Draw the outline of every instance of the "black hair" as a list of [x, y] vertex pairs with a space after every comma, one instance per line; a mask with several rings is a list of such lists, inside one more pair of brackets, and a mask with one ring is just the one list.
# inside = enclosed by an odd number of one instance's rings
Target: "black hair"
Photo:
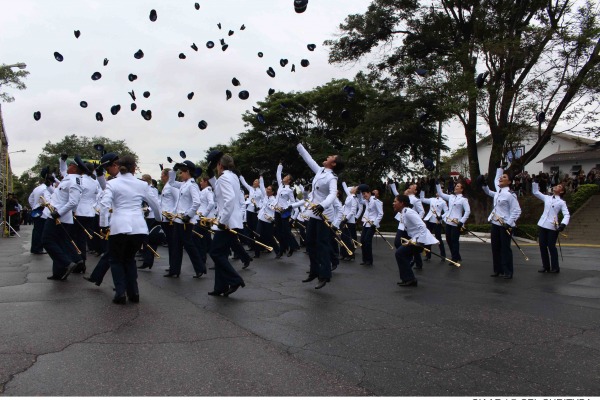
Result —
[[345, 166], [345, 164], [343, 160], [341, 155], [336, 155], [336, 164], [332, 169], [332, 170], [336, 175], [342, 172]]
[[412, 208], [412, 205], [408, 196], [403, 194], [400, 194], [395, 197], [397, 201], [403, 203], [405, 207], [407, 207]]
[[116, 162], [119, 167], [119, 172], [122, 174], [128, 173], [132, 173], [132, 175], [135, 171], [136, 165], [135, 158], [131, 155], [125, 155], [117, 160]]

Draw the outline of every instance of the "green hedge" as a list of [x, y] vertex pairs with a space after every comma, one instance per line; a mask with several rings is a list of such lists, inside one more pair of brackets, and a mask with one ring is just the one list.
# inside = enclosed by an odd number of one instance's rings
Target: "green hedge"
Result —
[[578, 209], [592, 196], [600, 192], [600, 186], [593, 184], [585, 184], [578, 187], [577, 192], [568, 194], [565, 197], [569, 211], [572, 214]]

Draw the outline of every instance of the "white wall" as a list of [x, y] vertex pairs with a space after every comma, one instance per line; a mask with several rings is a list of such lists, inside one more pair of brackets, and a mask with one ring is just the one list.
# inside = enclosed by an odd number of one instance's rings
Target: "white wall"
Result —
[[[547, 167], [548, 171], [542, 169], [545, 167], [539, 161], [559, 151], [573, 150], [578, 148], [587, 147], [587, 143], [580, 142], [560, 136], [555, 135], [544, 147], [537, 156], [526, 165], [525, 170], [532, 174], [538, 174], [540, 171], [549, 172], [550, 166]], [[488, 144], [487, 141], [481, 141], [478, 145], [478, 154], [480, 169], [482, 173], [487, 172], [487, 167], [489, 162], [491, 151], [491, 144]], [[462, 173], [468, 178], [468, 157], [464, 156], [452, 164], [452, 169]], [[526, 153], [536, 142], [537, 138], [537, 134], [533, 134], [523, 141], [522, 146], [524, 146]], [[586, 174], [590, 169], [583, 167]], [[568, 169], [570, 170], [571, 164]]]

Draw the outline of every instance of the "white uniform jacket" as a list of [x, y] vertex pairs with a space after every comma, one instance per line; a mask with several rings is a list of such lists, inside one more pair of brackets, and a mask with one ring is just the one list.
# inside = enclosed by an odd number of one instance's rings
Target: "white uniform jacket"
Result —
[[356, 219], [359, 206], [359, 202], [356, 194], [352, 194], [350, 190], [347, 186], [345, 182], [342, 182], [342, 186], [347, 196], [345, 200], [343, 208], [342, 213], [343, 214], [342, 219], [346, 219], [348, 223], [356, 223]]
[[260, 186], [259, 186], [262, 193], [262, 200], [259, 206], [260, 209], [258, 215], [258, 219], [264, 222], [272, 223], [274, 219], [274, 208], [276, 204], [276, 200], [275, 196], [268, 197], [267, 195], [263, 177], [261, 176], [259, 179]]
[[366, 207], [362, 220], [365, 227], [370, 227], [372, 222], [375, 227], [379, 228], [381, 220], [384, 214], [383, 211], [382, 202], [378, 200], [372, 195], [367, 202], [365, 199]]
[[427, 228], [424, 222], [416, 211], [408, 207], [404, 207], [402, 211], [402, 218], [404, 222], [406, 232], [412, 241], [425, 245], [431, 245], [439, 243]]
[[486, 194], [494, 199], [493, 202], [494, 207], [488, 218], [489, 221], [496, 225], [502, 225], [498, 218], [512, 227], [514, 227], [521, 213], [521, 209], [517, 199], [516, 194], [510, 191], [509, 187], [501, 188], [498, 192], [490, 191], [487, 186], [483, 186], [483, 189]]
[[[60, 222], [63, 223], [73, 224], [73, 214], [79, 203], [82, 193], [81, 180], [81, 176], [76, 174], [68, 174], [61, 182], [51, 197], [50, 202], [52, 205], [60, 215]], [[47, 215], [49, 217], [49, 211]]]
[[448, 207], [446, 201], [441, 198], [425, 198], [423, 190], [421, 193], [421, 199], [422, 203], [430, 205], [429, 211], [423, 219], [427, 222], [435, 223], [439, 223], [437, 217], [442, 217], [443, 219], [444, 214], [448, 212]]
[[[309, 167], [315, 174], [312, 183], [312, 203], [315, 204], [320, 205], [325, 209], [330, 206], [336, 198], [337, 188], [337, 177], [331, 169], [320, 167], [314, 160], [303, 146], [302, 144], [298, 144], [297, 149], [299, 153]], [[312, 209], [308, 209], [306, 213], [310, 218], [321, 219], [312, 212]]]
[[282, 212], [291, 205], [294, 200], [293, 190], [291, 189], [289, 185], [284, 185], [282, 180], [282, 176], [283, 167], [280, 163], [277, 168], [276, 175], [277, 180], [278, 184], [277, 197], [276, 195], [278, 211]]
[[37, 208], [41, 206], [41, 201], [40, 197], [42, 197], [47, 188], [46, 184], [43, 183], [34, 188], [28, 199], [29, 204], [32, 210]]
[[[179, 190], [179, 194], [175, 209], [177, 214], [188, 215], [193, 220], [195, 220], [196, 212], [200, 205], [200, 191], [198, 186], [195, 182], [193, 178], [190, 178], [184, 182], [179, 182], [170, 178], [175, 175], [170, 170], [169, 175], [170, 179], [169, 182], [171, 185]], [[178, 223], [184, 223], [179, 217], [173, 220]]]
[[200, 205], [198, 211], [201, 216], [208, 218], [213, 218], [216, 216], [217, 212], [216, 204], [213, 190], [211, 186], [208, 186], [200, 191]]
[[80, 201], [76, 209], [75, 214], [76, 216], [89, 217], [95, 217], [95, 210], [94, 208], [96, 203], [97, 195], [101, 189], [99, 183], [94, 179], [87, 175], [83, 175], [81, 178], [82, 193]]
[[[160, 205], [161, 213], [164, 212], [175, 213], [176, 203], [179, 196], [179, 190], [171, 185], [168, 181], [163, 187], [162, 191], [160, 195]], [[169, 220], [163, 216], [162, 219], [165, 222]]]
[[154, 195], [150, 193], [151, 188], [146, 182], [139, 180], [129, 173], [122, 174], [116, 179], [107, 182], [105, 191], [100, 202], [100, 218], [99, 225], [102, 227], [110, 226], [110, 235], [125, 234], [131, 235], [136, 234], [148, 234], [148, 230], [142, 210], [142, 202], [146, 202], [153, 211], [156, 220], [160, 222], [161, 218], [160, 208]]
[[[538, 222], [538, 226], [555, 231], [561, 223], [568, 226], [570, 219], [570, 214], [565, 201], [560, 198], [559, 196], [542, 194], [539, 190], [539, 184], [533, 181], [532, 188], [532, 194], [544, 202], [544, 210]], [[563, 215], [563, 219], [559, 223], [558, 216], [561, 211]]]
[[444, 216], [444, 222], [448, 225], [457, 226], [457, 223], [453, 220], [457, 220], [465, 224], [470, 214], [470, 208], [468, 200], [461, 194], [456, 195], [454, 194], [449, 195], [444, 193], [443, 192], [440, 185], [438, 183], [436, 186], [437, 192], [442, 199], [448, 201], [448, 212]]
[[[209, 180], [214, 187], [216, 204], [218, 212], [217, 217], [218, 222], [227, 226], [231, 229], [242, 229], [243, 225], [239, 197], [239, 179], [237, 175], [226, 169], [217, 181], [214, 177]], [[217, 226], [213, 224], [213, 229], [218, 230]]]
[[263, 198], [263, 195], [260, 188], [255, 188], [249, 185], [245, 180], [243, 176], [240, 176], [240, 181], [245, 188], [247, 189], [249, 194], [248, 199], [247, 211], [256, 213], [258, 212], [257, 208], [259, 208]]

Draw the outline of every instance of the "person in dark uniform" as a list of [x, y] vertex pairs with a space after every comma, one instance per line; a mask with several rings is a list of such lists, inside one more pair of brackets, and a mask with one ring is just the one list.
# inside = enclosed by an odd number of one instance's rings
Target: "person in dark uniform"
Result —
[[511, 248], [512, 229], [514, 228], [521, 213], [521, 209], [515, 193], [510, 190], [510, 185], [512, 181], [511, 177], [503, 172], [503, 168], [498, 168], [494, 182], [497, 191], [491, 191], [486, 184], [482, 185], [484, 192], [489, 196], [493, 198], [493, 209], [488, 219], [492, 224], [491, 235], [491, 241], [493, 261], [493, 272], [492, 277], [502, 277], [505, 279], [513, 279], [513, 256]]
[[438, 242], [429, 231], [418, 213], [411, 208], [412, 206], [409, 196], [405, 195], [397, 195], [394, 200], [393, 205], [394, 211], [402, 214], [402, 219], [409, 242], [401, 239], [402, 244], [396, 249], [395, 256], [399, 270], [401, 281], [397, 284], [402, 287], [413, 286], [419, 285], [410, 265], [412, 259], [415, 253], [420, 253], [425, 246], [430, 246]]
[[79, 157], [77, 155], [74, 160], [68, 161], [66, 175], [52, 195], [49, 206], [44, 211], [47, 217], [42, 236], [42, 242], [45, 249], [53, 261], [52, 275], [47, 278], [50, 280], [65, 280], [72, 271], [83, 261], [77, 252], [72, 238], [73, 234], [73, 212], [78, 205], [82, 194], [81, 179], [81, 174], [89, 172]]
[[297, 144], [297, 150], [303, 159], [315, 175], [312, 182], [312, 188], [311, 207], [305, 212], [309, 217], [306, 235], [306, 246], [310, 260], [310, 270], [308, 278], [302, 282], [309, 282], [318, 278], [319, 282], [314, 289], [321, 289], [331, 280], [331, 273], [330, 242], [331, 233], [324, 221], [323, 212], [335, 201], [337, 194], [337, 174], [343, 170], [344, 164], [341, 155], [330, 155], [323, 162], [321, 166], [315, 161], [302, 144]]
[[[559, 273], [560, 271], [558, 256], [556, 245], [559, 233], [563, 231], [570, 221], [570, 214], [566, 203], [562, 198], [565, 193], [565, 189], [562, 184], [556, 184], [553, 188], [553, 195], [545, 195], [540, 192], [537, 180], [534, 180], [532, 187], [532, 194], [536, 197], [544, 202], [544, 210], [538, 222], [539, 232], [539, 244], [542, 261], [542, 269], [537, 271], [541, 273], [547, 272], [554, 273]], [[559, 224], [559, 212], [562, 212], [563, 217]]]
[[[106, 170], [111, 180], [119, 176], [119, 166], [117, 162], [119, 158], [117, 154], [111, 152], [101, 156], [100, 165], [96, 168], [97, 180], [103, 192], [100, 195], [100, 203], [102, 196], [103, 198], [107, 182], [104, 173]], [[100, 286], [106, 274], [110, 268], [110, 256], [108, 241], [104, 239], [104, 250], [90, 277], [84, 277], [84, 279], [95, 284], [95, 285]]]
[[[173, 259], [170, 263], [169, 272], [163, 277], [179, 277], [183, 259], [183, 250], [185, 250], [189, 257], [195, 272], [193, 278], [200, 279], [206, 272], [206, 266], [201, 257], [198, 248], [194, 242], [193, 235], [193, 230], [197, 217], [196, 213], [200, 205], [200, 190], [194, 179], [196, 172], [196, 167], [194, 163], [188, 160], [175, 164], [174, 170], [169, 173], [169, 183], [179, 190], [179, 196], [175, 207], [176, 213], [174, 229], [173, 244], [174, 248], [172, 254]], [[175, 181], [175, 171], [180, 171], [179, 177], [180, 181]]]
[[[208, 170], [211, 186], [213, 186], [217, 204], [218, 214], [213, 227], [215, 231], [209, 254], [215, 265], [215, 279], [213, 291], [207, 294], [214, 296], [228, 296], [235, 292], [241, 287], [245, 287], [245, 282], [235, 270], [229, 261], [228, 256], [233, 240], [236, 240], [235, 234], [229, 230], [243, 230], [243, 224], [239, 198], [239, 177], [231, 171], [235, 166], [233, 158], [218, 151], [213, 151], [206, 157], [209, 163]], [[214, 173], [215, 166], [220, 177], [215, 180]]]
[[[155, 196], [151, 191], [150, 186], [134, 177], [136, 165], [134, 156], [126, 155], [118, 160], [120, 176], [107, 183], [105, 192], [100, 203], [100, 225], [102, 229], [110, 226], [109, 249], [111, 270], [115, 287], [114, 304], [126, 304], [127, 300], [134, 303], [139, 303], [139, 291], [137, 283], [137, 271], [135, 259], [135, 254], [140, 248], [148, 233], [148, 229], [142, 211], [142, 202], [147, 202], [154, 212], [155, 219], [160, 222], [161, 218], [160, 208]], [[111, 215], [109, 223], [109, 213]]]

